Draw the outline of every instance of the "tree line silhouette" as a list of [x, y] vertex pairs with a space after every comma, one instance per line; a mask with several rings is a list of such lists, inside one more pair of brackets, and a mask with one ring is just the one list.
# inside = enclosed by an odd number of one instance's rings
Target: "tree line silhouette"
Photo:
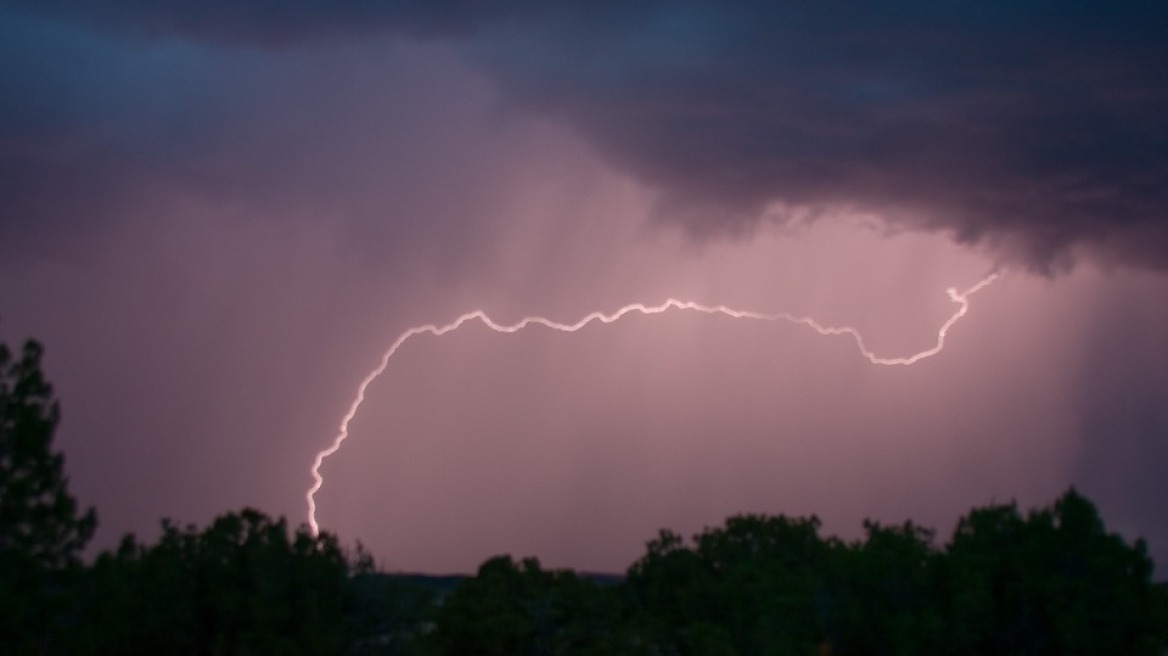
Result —
[[42, 348], [31, 340], [16, 354], [0, 342], [0, 654], [145, 654], [206, 655], [317, 654], [498, 655], [527, 654], [777, 654], [970, 655], [1163, 654], [1168, 646], [1168, 586], [1152, 583], [1153, 564], [1144, 545], [1108, 531], [1092, 502], [1072, 488], [1048, 506], [1023, 512], [1013, 503], [974, 508], [961, 518], [948, 542], [938, 545], [933, 531], [910, 522], [895, 526], [865, 521], [863, 537], [850, 542], [822, 535], [816, 518], [741, 514], [688, 538], [663, 529], [623, 575], [600, 576], [543, 568], [535, 558], [490, 557], [471, 577], [434, 577], [383, 573], [363, 549], [347, 550], [328, 532], [316, 536], [251, 508], [224, 514], [203, 528], [163, 521], [161, 535], [149, 545], [129, 536], [87, 564], [80, 557], [97, 524], [95, 510], [80, 508], [68, 491], [63, 456], [51, 446], [60, 408], [41, 370]]

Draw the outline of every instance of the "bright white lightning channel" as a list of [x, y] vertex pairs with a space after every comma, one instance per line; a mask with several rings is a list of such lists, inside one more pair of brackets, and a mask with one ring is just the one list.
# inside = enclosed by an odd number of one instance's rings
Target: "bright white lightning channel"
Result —
[[515, 333], [533, 324], [564, 332], [575, 332], [594, 322], [612, 323], [633, 312], [647, 315], [663, 313], [672, 309], [694, 311], [712, 315], [716, 314], [738, 319], [787, 322], [806, 326], [823, 336], [847, 335], [852, 337], [859, 353], [873, 365], [890, 366], [908, 366], [935, 355], [943, 350], [947, 333], [969, 310], [968, 298], [999, 278], [1000, 274], [996, 272], [990, 274], [963, 292], [951, 287], [946, 290], [950, 300], [958, 305], [957, 310], [939, 327], [935, 344], [930, 348], [905, 357], [882, 357], [869, 350], [859, 330], [848, 326], [837, 327], [823, 326], [813, 319], [783, 312], [770, 314], [732, 309], [723, 305], [710, 306], [671, 298], [658, 305], [648, 306], [641, 303], [628, 304], [609, 314], [597, 311], [589, 314], [574, 323], [561, 323], [539, 316], [529, 316], [509, 325], [499, 324], [481, 310], [465, 313], [446, 325], [429, 324], [410, 328], [397, 338], [383, 355], [378, 365], [361, 381], [355, 398], [340, 423], [338, 432], [329, 446], [316, 454], [310, 470], [313, 482], [306, 494], [308, 510], [307, 520], [313, 535], [319, 535], [315, 497], [324, 482], [320, 469], [325, 459], [337, 452], [349, 435], [349, 426], [365, 399], [368, 386], [385, 371], [391, 358], [410, 338], [425, 333], [440, 336], [453, 331], [470, 321], [477, 319], [492, 330], [501, 333]]

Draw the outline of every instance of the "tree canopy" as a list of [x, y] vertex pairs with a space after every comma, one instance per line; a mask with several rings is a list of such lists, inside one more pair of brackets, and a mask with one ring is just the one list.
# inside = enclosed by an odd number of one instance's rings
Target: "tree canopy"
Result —
[[97, 521], [94, 509], [82, 511], [68, 489], [63, 454], [54, 450], [53, 439], [60, 415], [59, 405], [41, 370], [42, 347], [31, 340], [16, 355], [0, 342], [0, 609], [0, 635], [11, 636], [11, 651], [42, 649], [56, 628], [53, 624], [65, 602], [61, 589], [80, 562], [78, 557], [95, 530]]
[[60, 415], [59, 405], [41, 370], [42, 347], [34, 340], [25, 344], [18, 357], [14, 357], [5, 344], [0, 343], [0, 558], [25, 560], [33, 566], [48, 569], [59, 569], [74, 563], [96, 528], [96, 512], [91, 508], [82, 513], [68, 490], [68, 481], [64, 471], [64, 455], [53, 450], [53, 439]]
[[204, 529], [164, 521], [160, 538], [154, 545], [144, 545], [128, 535], [115, 552], [100, 555], [91, 570], [78, 607], [80, 620], [73, 630], [72, 643], [79, 653], [110, 654], [343, 654], [348, 630], [346, 615], [349, 577], [368, 564], [348, 556], [331, 535], [312, 536], [305, 527], [290, 533], [284, 519], [274, 520], [258, 510], [246, 509], [220, 516]]

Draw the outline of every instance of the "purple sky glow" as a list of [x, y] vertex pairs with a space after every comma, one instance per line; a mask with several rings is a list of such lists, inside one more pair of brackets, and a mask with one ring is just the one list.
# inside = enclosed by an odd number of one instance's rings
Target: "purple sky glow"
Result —
[[828, 14], [811, 2], [776, 10], [740, 3], [502, 3], [490, 11], [446, 3], [298, 3], [299, 11], [267, 15], [255, 2], [13, 1], [0, 9], [0, 243], [0, 340], [39, 339], [65, 415], [58, 436], [76, 497], [99, 508], [98, 547], [111, 547], [127, 530], [151, 538], [161, 517], [198, 523], [247, 504], [303, 522], [313, 455], [330, 443], [359, 383], [403, 330], [481, 309], [503, 324], [536, 314], [561, 322], [672, 297], [766, 313], [786, 312], [859, 329], [874, 353], [894, 358], [927, 349], [954, 308], [944, 289], [968, 287], [996, 269], [1005, 276], [976, 295], [939, 355], [909, 367], [873, 367], [846, 337], [822, 337], [803, 327], [681, 312], [630, 317], [568, 335], [537, 327], [503, 336], [474, 323], [441, 337], [413, 337], [370, 388], [343, 449], [326, 461], [317, 517], [324, 529], [364, 543], [386, 569], [467, 573], [492, 554], [538, 555], [546, 565], [623, 571], [660, 527], [691, 533], [739, 512], [818, 514], [829, 533], [856, 538], [864, 518], [935, 526], [942, 541], [961, 512], [995, 500], [1044, 505], [1072, 484], [1097, 502], [1111, 529], [1147, 540], [1162, 577], [1168, 558], [1168, 99], [1162, 6], [896, 2]]

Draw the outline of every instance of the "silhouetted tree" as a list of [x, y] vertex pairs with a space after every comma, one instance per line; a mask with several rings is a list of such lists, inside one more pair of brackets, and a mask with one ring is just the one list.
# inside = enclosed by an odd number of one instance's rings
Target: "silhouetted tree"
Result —
[[42, 347], [34, 341], [27, 341], [17, 358], [0, 342], [0, 610], [0, 651], [7, 653], [37, 652], [51, 649], [55, 635], [66, 628], [69, 600], [68, 586], [79, 563], [79, 555], [96, 528], [96, 513], [92, 508], [82, 512], [68, 490], [68, 480], [64, 472], [64, 456], [54, 451], [52, 443], [60, 412], [50, 384], [45, 380], [41, 368]]
[[839, 552], [832, 571], [831, 598], [832, 618], [826, 636], [839, 653], [885, 654], [898, 656], [929, 655], [945, 652], [945, 631], [939, 607], [938, 566], [942, 556], [932, 545], [933, 532], [906, 521], [902, 526], [887, 527], [873, 521], [864, 521], [865, 538]]
[[1152, 627], [1159, 627], [1155, 632], [1155, 640], [1161, 644], [1164, 651], [1168, 651], [1168, 582], [1161, 582], [1153, 586], [1152, 593]]
[[641, 612], [642, 639], [653, 644], [655, 651], [666, 653], [803, 653], [812, 651], [831, 622], [831, 593], [828, 575], [835, 552], [842, 547], [837, 541], [820, 539], [818, 519], [744, 515], [729, 518], [722, 528], [707, 529], [695, 536], [692, 549], [677, 535], [664, 530], [648, 547], [648, 553], [630, 568], [627, 585]]
[[475, 577], [466, 579], [443, 601], [436, 614], [436, 627], [429, 643], [437, 655], [513, 655], [594, 654], [631, 653], [619, 628], [619, 602], [615, 594], [572, 572], [543, 570], [535, 558], [527, 558], [518, 563], [508, 556], [499, 556], [482, 563]]
[[711, 568], [688, 546], [680, 535], [664, 529], [647, 546], [646, 554], [629, 568], [625, 585], [637, 610], [634, 627], [640, 641], [653, 646], [652, 651], [671, 653], [685, 650], [688, 643], [695, 639], [705, 642], [730, 642], [716, 619], [718, 612], [718, 582]]
[[922, 654], [1158, 654], [1164, 647], [1164, 592], [1150, 585], [1151, 563], [1141, 540], [1132, 545], [1106, 531], [1093, 505], [1072, 489], [1051, 506], [1022, 516], [1013, 504], [975, 509], [961, 521], [946, 551], [932, 546], [933, 532], [910, 523], [891, 527], [865, 521], [865, 538], [848, 545], [818, 536], [818, 520], [760, 516], [732, 516], [723, 527], [702, 531], [689, 546], [680, 536], [666, 530], [648, 544], [647, 553], [630, 568], [625, 587], [635, 613], [630, 623], [638, 643], [659, 654], [748, 653]]
[[359, 571], [349, 581], [351, 600], [348, 625], [353, 638], [351, 652], [355, 656], [421, 656], [430, 653], [424, 640], [432, 626], [433, 617], [440, 593], [416, 581], [421, 576], [391, 575], [374, 571]]
[[201, 532], [191, 525], [183, 529], [164, 521], [162, 535], [154, 546], [142, 546], [129, 536], [115, 553], [101, 555], [93, 568], [84, 630], [78, 630], [75, 645], [78, 653], [210, 655], [255, 654], [345, 654], [350, 642], [347, 617], [348, 577], [353, 568], [333, 537], [326, 534], [314, 538], [304, 527], [290, 535], [284, 519], [274, 520], [258, 511], [249, 509], [220, 516]]
[[1094, 506], [1072, 488], [1049, 508], [1033, 511], [1024, 518], [1013, 504], [975, 509], [960, 521], [946, 555], [947, 607], [952, 638], [950, 653], [989, 654], [1156, 654], [1163, 647], [1154, 639], [1153, 590], [1150, 581], [1152, 564], [1142, 540], [1129, 546], [1120, 536], [1107, 532]]
[[817, 518], [789, 518], [785, 516], [746, 515], [730, 517], [723, 528], [704, 531], [695, 538], [697, 555], [716, 575], [720, 583], [717, 600], [725, 619], [722, 625], [734, 638], [740, 653], [766, 653], [770, 651], [806, 651], [826, 628], [828, 617], [829, 584], [827, 575], [834, 552], [840, 545], [833, 540], [823, 540], [818, 533], [820, 523]]

